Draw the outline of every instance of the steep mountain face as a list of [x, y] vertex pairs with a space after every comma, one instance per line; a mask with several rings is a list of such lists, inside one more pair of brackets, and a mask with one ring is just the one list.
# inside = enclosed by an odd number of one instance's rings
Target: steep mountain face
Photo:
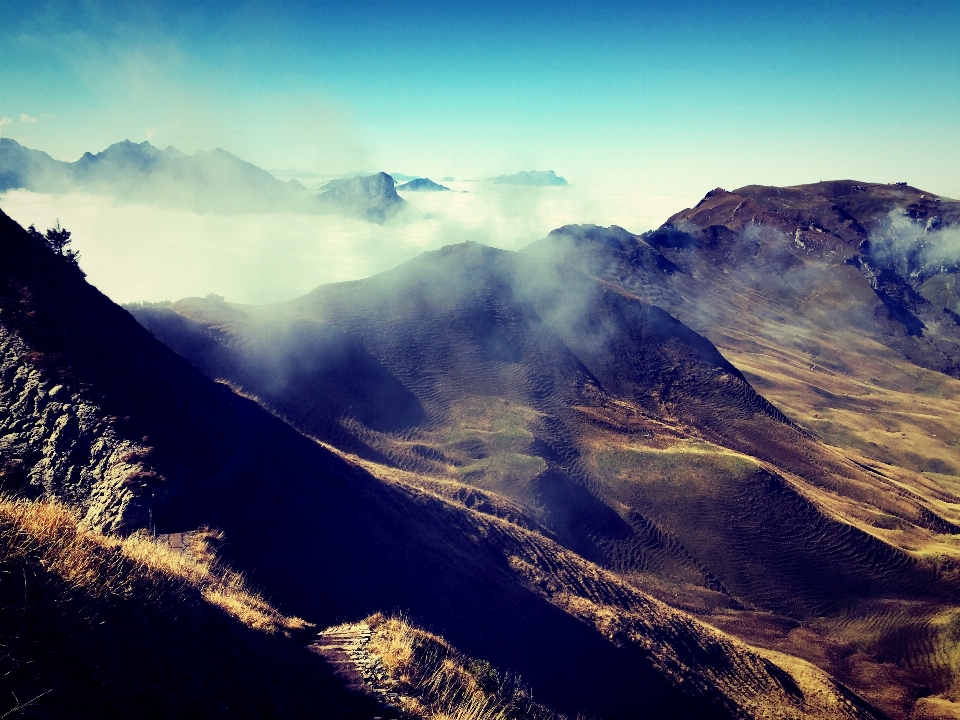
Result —
[[857, 284], [870, 287], [876, 298], [871, 309], [873, 330], [883, 342], [919, 365], [960, 378], [960, 326], [955, 309], [960, 300], [956, 293], [956, 277], [959, 270], [960, 203], [904, 185], [882, 185], [842, 181], [790, 188], [751, 186], [728, 193], [714, 190], [695, 208], [678, 213], [647, 241], [667, 248], [677, 244], [676, 231], [711, 249], [700, 256], [732, 258], [738, 253], [759, 259], [760, 254], [778, 255], [766, 260], [783, 266], [787, 278], [802, 274], [801, 268], [821, 265], [835, 277], [842, 267], [854, 267], [863, 277]]
[[[821, 672], [792, 657], [758, 653], [650, 597], [556, 543], [522, 507], [454, 480], [429, 478], [342, 456], [307, 438], [248, 399], [202, 376], [83, 280], [79, 274], [6, 217], [0, 215], [0, 322], [6, 359], [1, 379], [4, 489], [36, 497], [58, 497], [79, 510], [91, 524], [125, 533], [153, 521], [161, 533], [214, 525], [225, 532], [224, 558], [287, 611], [322, 625], [358, 619], [381, 609], [403, 608], [412, 618], [439, 631], [464, 652], [521, 673], [543, 702], [567, 714], [587, 713], [606, 718], [636, 718], [640, 696], [644, 711], [660, 717], [761, 717], [777, 711], [791, 717], [874, 717], [872, 710]], [[674, 322], [654, 314], [649, 331], [675, 339], [677, 359], [688, 358], [708, 375], [732, 372], [720, 357]], [[567, 370], [590, 385], [589, 372], [569, 357]], [[481, 350], [496, 358], [512, 350], [495, 341]], [[427, 402], [422, 409], [428, 415], [441, 405]]]
[[[957, 416], [952, 378], [925, 371], [903, 353], [915, 337], [899, 330], [883, 299], [857, 263], [879, 262], [861, 246], [859, 224], [872, 244], [900, 201], [925, 194], [894, 186], [859, 192], [859, 206], [842, 198], [843, 183], [809, 191], [798, 221], [745, 195], [716, 192], [648, 237], [592, 226], [562, 228], [517, 255], [468, 244], [433, 253], [369, 280], [321, 287], [299, 300], [275, 306], [247, 307], [189, 298], [167, 307], [130, 308], [142, 323], [211, 376], [229, 378], [307, 433], [418, 474], [509, 497], [563, 545], [634, 584], [763, 646], [798, 653], [828, 668], [900, 718], [910, 714], [925, 686], [937, 694], [950, 693], [956, 672], [934, 657], [950, 642], [944, 621], [955, 612], [958, 585], [950, 558], [960, 523], [960, 499], [950, 478]], [[944, 438], [932, 454], [908, 437], [874, 455], [864, 425], [892, 421], [869, 410], [872, 403], [897, 411], [896, 422]], [[943, 416], [913, 417], [902, 412], [920, 381], [948, 391], [943, 401], [923, 395]], [[798, 426], [753, 390], [747, 378], [788, 409]], [[940, 199], [940, 231], [950, 230], [950, 203]], [[826, 408], [836, 414], [820, 426], [810, 420]], [[807, 209], [833, 213], [833, 220], [809, 218]], [[951, 359], [947, 332], [937, 336]], [[723, 357], [748, 370], [746, 377]]]
[[323, 186], [317, 199], [318, 205], [322, 211], [353, 215], [374, 222], [381, 223], [402, 209], [405, 201], [397, 195], [394, 180], [390, 175], [382, 172], [371, 176], [357, 176], [352, 178], [332, 181]]

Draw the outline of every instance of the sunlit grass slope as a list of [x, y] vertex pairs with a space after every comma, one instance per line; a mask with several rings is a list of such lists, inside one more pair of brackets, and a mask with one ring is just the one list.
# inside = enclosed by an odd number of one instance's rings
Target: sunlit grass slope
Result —
[[302, 648], [311, 626], [300, 619], [283, 616], [247, 587], [242, 577], [219, 565], [209, 550], [210, 535], [196, 534], [187, 557], [142, 534], [123, 539], [105, 536], [85, 528], [61, 504], [1, 498], [0, 509], [0, 716], [23, 718], [183, 718], [190, 717], [257, 718], [306, 716], [324, 712], [324, 717], [369, 717], [377, 708], [367, 700], [349, 694], [320, 660]]
[[485, 661], [464, 655], [443, 638], [420, 628], [401, 616], [385, 616], [379, 613], [366, 619], [372, 630], [368, 651], [383, 664], [388, 689], [400, 695], [403, 709], [414, 715], [432, 720], [451, 718], [458, 720], [565, 720], [534, 700], [530, 691], [517, 676], [501, 672]]
[[[640, 591], [613, 573], [594, 564], [538, 533], [534, 522], [524, 517], [504, 519], [511, 514], [524, 512], [505, 499], [465, 488], [456, 480], [443, 481], [360, 460], [364, 467], [383, 479], [414, 492], [448, 498], [445, 503], [473, 505], [469, 515], [479, 537], [494, 550], [530, 590], [557, 609], [601, 633], [618, 651], [624, 668], [646, 666], [665, 677], [685, 695], [701, 698], [721, 712], [738, 717], [771, 718], [810, 718], [876, 717], [871, 709], [821, 671], [796, 657], [776, 656], [749, 647]], [[396, 622], [380, 632], [390, 652], [410, 657], [411, 651], [401, 649], [421, 643], [434, 644], [423, 632]], [[433, 682], [452, 682], [450, 673], [419, 668], [416, 681], [407, 680], [407, 691], [416, 696]], [[454, 652], [450, 658], [454, 665], [469, 662]], [[404, 674], [403, 662], [396, 661], [397, 678]], [[636, 712], [642, 714], [645, 710], [639, 697]], [[462, 677], [455, 682], [469, 686], [470, 682]], [[445, 717], [436, 707], [436, 717]]]

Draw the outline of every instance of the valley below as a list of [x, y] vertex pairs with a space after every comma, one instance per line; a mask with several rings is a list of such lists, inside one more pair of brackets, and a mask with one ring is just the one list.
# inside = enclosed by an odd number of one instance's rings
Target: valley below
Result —
[[[118, 305], [88, 282], [75, 262], [0, 212], [0, 592], [3, 597], [0, 715], [28, 717], [570, 718], [882, 718], [924, 720], [960, 717], [960, 202], [903, 184], [836, 181], [789, 187], [718, 188], [647, 233], [634, 234], [618, 226], [564, 225], [525, 247], [505, 249], [469, 241], [446, 245], [367, 278], [325, 283], [293, 299], [265, 304], [229, 302], [220, 295]], [[365, 223], [386, 223], [402, 209], [389, 174], [331, 183], [327, 203], [344, 201]], [[289, 203], [324, 203], [288, 184], [244, 170]], [[145, 152], [176, 169], [187, 156], [128, 144], [112, 152]], [[200, 153], [189, 162], [242, 162]], [[391, 200], [358, 206], [370, 192]], [[50, 165], [47, 178], [77, 171]]]

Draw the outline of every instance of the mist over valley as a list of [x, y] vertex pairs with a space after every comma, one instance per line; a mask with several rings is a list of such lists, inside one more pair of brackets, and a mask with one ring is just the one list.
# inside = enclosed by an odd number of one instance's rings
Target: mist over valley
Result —
[[[378, 194], [359, 190], [362, 207], [347, 202], [343, 212], [322, 213], [315, 197], [358, 176], [314, 179], [309, 189], [298, 181], [282, 181], [234, 157], [227, 167], [194, 179], [190, 190], [179, 185], [177, 179], [155, 170], [130, 190], [111, 175], [108, 182], [95, 186], [69, 178], [56, 181], [7, 180], [0, 207], [21, 224], [46, 228], [58, 221], [72, 230], [74, 247], [82, 254], [89, 280], [117, 302], [174, 300], [182, 297], [218, 294], [237, 302], [273, 302], [292, 298], [322, 283], [359, 279], [391, 268], [421, 253], [453, 242], [469, 240], [506, 249], [519, 249], [564, 224], [587, 221], [615, 223], [642, 230], [653, 227], [676, 206], [671, 195], [638, 202], [639, 191], [628, 186], [599, 184], [561, 188], [513, 187], [478, 181], [446, 181], [452, 192], [404, 194], [403, 204], [382, 215]], [[245, 180], [247, 172], [283, 195], [278, 207]], [[248, 196], [233, 192], [238, 187], [261, 203], [248, 208]], [[138, 179], [138, 170], [124, 166], [127, 173]]]
[[[960, 147], [955, 133], [958, 49], [930, 32], [960, 24], [956, 6], [926, 1], [915, 6], [733, 3], [590, 5], [391, 3], [96, 3], [11, 4], [0, 33], [0, 718], [399, 720], [943, 720], [960, 717]], [[920, 88], [914, 102], [891, 102], [891, 88]]]

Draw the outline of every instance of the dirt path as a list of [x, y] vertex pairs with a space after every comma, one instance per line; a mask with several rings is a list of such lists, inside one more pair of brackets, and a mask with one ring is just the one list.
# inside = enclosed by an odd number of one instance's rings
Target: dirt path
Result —
[[351, 690], [373, 696], [383, 704], [384, 708], [383, 720], [399, 718], [400, 698], [398, 694], [388, 691], [384, 686], [387, 677], [379, 659], [374, 659], [367, 650], [367, 645], [370, 641], [371, 629], [365, 622], [335, 626], [318, 633], [317, 639], [308, 649], [322, 656], [334, 669], [337, 675], [343, 679]]

